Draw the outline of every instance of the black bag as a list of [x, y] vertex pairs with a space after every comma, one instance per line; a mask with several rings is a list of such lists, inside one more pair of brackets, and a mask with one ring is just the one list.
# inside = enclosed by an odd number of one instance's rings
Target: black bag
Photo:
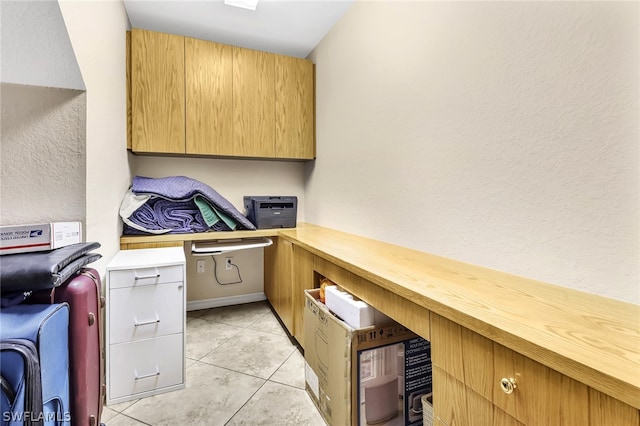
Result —
[[85, 242], [71, 245], [49, 251], [42, 252], [22, 253], [0, 256], [0, 287], [1, 293], [5, 294], [53, 288], [59, 286], [84, 266], [101, 258], [99, 253], [89, 253], [101, 246], [96, 242]]

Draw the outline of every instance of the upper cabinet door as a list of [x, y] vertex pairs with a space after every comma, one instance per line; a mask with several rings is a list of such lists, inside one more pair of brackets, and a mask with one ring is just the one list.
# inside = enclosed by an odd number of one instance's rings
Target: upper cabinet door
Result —
[[228, 45], [190, 38], [185, 38], [186, 112], [186, 154], [215, 155], [234, 155], [233, 132], [233, 92], [232, 88], [233, 64], [233, 47]]
[[314, 77], [313, 63], [309, 60], [279, 55], [275, 55], [275, 97], [276, 119], [275, 135], [276, 157], [280, 158], [303, 159], [315, 159], [314, 103]]
[[132, 136], [132, 151], [137, 152], [162, 153], [185, 153], [185, 122], [184, 37], [133, 28], [131, 36], [131, 80]]
[[274, 54], [241, 48], [233, 47], [233, 99], [234, 155], [240, 156], [273, 158], [275, 150], [275, 123], [274, 78]]

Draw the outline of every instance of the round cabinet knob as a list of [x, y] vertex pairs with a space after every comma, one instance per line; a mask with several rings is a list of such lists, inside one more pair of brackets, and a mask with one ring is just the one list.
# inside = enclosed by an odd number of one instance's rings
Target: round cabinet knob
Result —
[[516, 381], [516, 379], [512, 378], [502, 378], [500, 382], [500, 385], [504, 393], [509, 394], [513, 393], [517, 386]]

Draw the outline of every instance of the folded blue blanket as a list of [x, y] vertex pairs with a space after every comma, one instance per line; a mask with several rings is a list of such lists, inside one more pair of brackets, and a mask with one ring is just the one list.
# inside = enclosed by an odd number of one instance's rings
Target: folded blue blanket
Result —
[[173, 201], [160, 198], [152, 198], [135, 211], [128, 219], [148, 230], [157, 230], [170, 229], [174, 232], [179, 233], [202, 232], [206, 232], [208, 228], [199, 210], [193, 201]]
[[[197, 180], [183, 176], [173, 176], [162, 178], [151, 178], [139, 176], [134, 176], [131, 191], [137, 195], [149, 195], [151, 198], [133, 213], [128, 219], [146, 229], [155, 230], [169, 229], [175, 233], [204, 232], [210, 230], [222, 230], [241, 229], [256, 230], [255, 226], [226, 199], [211, 187]], [[220, 221], [213, 226], [209, 226], [207, 222], [211, 223], [211, 217], [203, 217], [201, 207], [207, 204], [225, 221]], [[207, 201], [203, 205], [202, 200]]]

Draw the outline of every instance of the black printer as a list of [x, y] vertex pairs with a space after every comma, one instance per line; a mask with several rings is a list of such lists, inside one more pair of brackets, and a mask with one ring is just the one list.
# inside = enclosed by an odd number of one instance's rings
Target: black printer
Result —
[[244, 196], [244, 206], [246, 211], [246, 215], [250, 222], [254, 224], [258, 229], [281, 228], [295, 228], [297, 219], [297, 196]]

